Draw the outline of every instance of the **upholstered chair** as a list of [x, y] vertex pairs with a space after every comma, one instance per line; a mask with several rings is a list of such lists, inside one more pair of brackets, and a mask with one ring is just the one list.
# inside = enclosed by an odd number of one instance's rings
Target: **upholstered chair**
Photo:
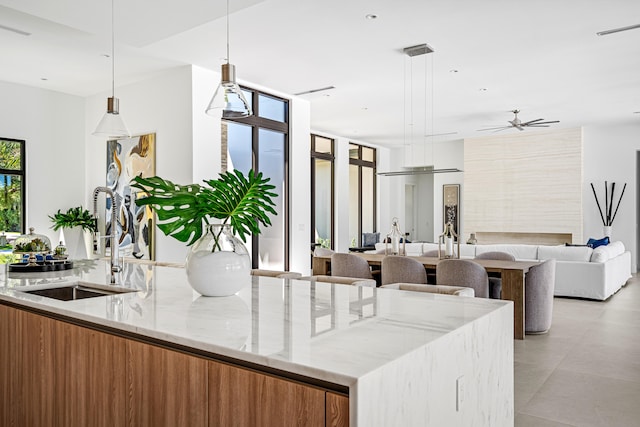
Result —
[[539, 334], [548, 332], [551, 326], [552, 318], [556, 264], [556, 259], [551, 259], [531, 268], [525, 277], [525, 332], [532, 334]]
[[319, 247], [319, 246], [314, 249], [313, 254], [315, 256], [330, 256], [334, 254], [335, 252], [332, 250], [328, 248]]
[[382, 288], [385, 288], [410, 291], [434, 293], [461, 296], [474, 297], [475, 293], [473, 288], [456, 286], [422, 284], [406, 283], [392, 283], [394, 284], [383, 285]]
[[[435, 285], [436, 283], [436, 277], [435, 270], [433, 269], [427, 269], [427, 283], [430, 284]], [[432, 257], [436, 258], [439, 257], [439, 251], [436, 249], [424, 252], [419, 256], [426, 257]]]
[[252, 269], [251, 275], [258, 276], [271, 277], [278, 278], [293, 279], [301, 277], [301, 273], [294, 272], [280, 271], [272, 270], [256, 269]]
[[444, 285], [470, 287], [474, 289], [476, 297], [488, 298], [489, 292], [488, 276], [486, 270], [481, 265], [470, 260], [458, 259], [447, 259], [439, 262], [436, 269], [436, 283], [439, 285]]
[[351, 277], [369, 279], [373, 279], [370, 267], [366, 260], [356, 255], [345, 253], [335, 253], [331, 255], [331, 275], [334, 276]]
[[348, 277], [320, 275], [313, 276], [308, 276], [295, 278], [298, 280], [304, 280], [312, 282], [322, 282], [342, 284], [356, 286], [373, 287], [377, 286], [375, 279], [364, 279], [360, 278]]
[[[501, 292], [502, 282], [501, 278], [497, 272], [497, 276], [492, 276], [492, 274], [488, 272], [489, 278], [489, 294], [490, 298], [495, 299], [501, 299]], [[504, 252], [495, 251], [491, 251], [480, 254], [475, 257], [476, 259], [499, 260], [511, 261], [515, 261], [515, 257], [511, 254]]]
[[387, 256], [383, 258], [381, 265], [381, 284], [384, 285], [395, 283], [410, 283], [427, 284], [427, 275], [423, 264], [416, 260], [405, 256]]

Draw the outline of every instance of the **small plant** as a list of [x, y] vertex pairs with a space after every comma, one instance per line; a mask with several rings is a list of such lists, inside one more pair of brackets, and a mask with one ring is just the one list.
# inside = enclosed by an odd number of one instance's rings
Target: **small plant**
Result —
[[276, 187], [269, 184], [270, 178], [263, 179], [263, 175], [250, 170], [246, 178], [238, 169], [231, 172], [220, 173], [220, 179], [204, 181], [208, 187], [197, 184], [179, 185], [156, 176], [148, 178], [136, 177], [132, 180], [131, 186], [150, 194], [135, 201], [138, 206], [148, 205], [154, 208], [158, 218], [158, 228], [166, 235], [191, 245], [204, 234], [204, 225], [210, 224], [209, 220], [214, 218], [222, 220], [222, 224], [230, 224], [233, 232], [246, 242], [245, 235], [253, 233], [260, 234], [260, 224], [267, 226], [271, 224], [268, 214], [276, 215], [275, 205], [271, 198], [278, 196], [271, 191]]
[[59, 209], [55, 215], [49, 217], [54, 224], [52, 228], [55, 232], [61, 228], [70, 228], [79, 226], [84, 230], [93, 232], [97, 231], [95, 219], [89, 211], [80, 207], [76, 207], [74, 208], [70, 208], [66, 213], [62, 213]]

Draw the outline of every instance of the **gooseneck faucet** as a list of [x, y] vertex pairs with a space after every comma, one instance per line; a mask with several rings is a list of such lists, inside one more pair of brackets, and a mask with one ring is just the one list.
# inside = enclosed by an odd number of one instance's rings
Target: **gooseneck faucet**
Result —
[[117, 217], [118, 211], [117, 200], [113, 192], [110, 188], [100, 186], [95, 188], [93, 195], [93, 215], [97, 222], [98, 215], [97, 214], [97, 205], [98, 195], [102, 192], [106, 194], [106, 196], [110, 197], [112, 202], [111, 205], [111, 231], [109, 235], [104, 238], [110, 238], [110, 244], [111, 284], [116, 283], [115, 274], [121, 271], [121, 268], [119, 264], [119, 256], [118, 252], [119, 244], [117, 236]]

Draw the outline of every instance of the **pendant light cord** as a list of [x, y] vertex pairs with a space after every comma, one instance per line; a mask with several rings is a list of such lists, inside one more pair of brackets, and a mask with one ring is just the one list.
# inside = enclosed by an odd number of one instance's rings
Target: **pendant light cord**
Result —
[[229, 47], [229, 0], [227, 0], [226, 9], [226, 22], [227, 42], [226, 46], [227, 54], [227, 64], [231, 63], [230, 62]]
[[111, 43], [112, 47], [111, 51], [112, 67], [112, 97], [115, 98], [115, 43], [115, 39], [114, 32], [115, 34], [114, 23], [114, 6], [115, 0], [112, 0], [111, 3]]

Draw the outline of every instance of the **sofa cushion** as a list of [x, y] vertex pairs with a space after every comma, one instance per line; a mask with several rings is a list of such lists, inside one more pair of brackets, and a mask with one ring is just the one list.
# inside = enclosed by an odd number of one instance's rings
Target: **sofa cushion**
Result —
[[544, 246], [542, 245], [538, 247], [538, 259], [542, 261], [553, 259], [560, 261], [573, 261], [590, 262], [593, 250], [591, 247], [582, 246]]
[[595, 249], [596, 248], [600, 246], [607, 245], [610, 243], [609, 237], [605, 237], [601, 239], [598, 239], [590, 238], [587, 243], [587, 246], [589, 246]]
[[626, 251], [624, 245], [621, 241], [617, 241], [605, 246], [600, 246], [594, 249], [591, 258], [591, 262], [604, 263], [610, 259], [620, 255]]
[[476, 256], [482, 253], [495, 251], [500, 252], [505, 252], [513, 255], [518, 260], [538, 260], [538, 245], [512, 244], [493, 244], [491, 245], [477, 245], [475, 252]]
[[379, 231], [375, 233], [362, 233], [362, 246], [365, 247], [373, 246], [377, 243], [379, 242], [380, 235]]

